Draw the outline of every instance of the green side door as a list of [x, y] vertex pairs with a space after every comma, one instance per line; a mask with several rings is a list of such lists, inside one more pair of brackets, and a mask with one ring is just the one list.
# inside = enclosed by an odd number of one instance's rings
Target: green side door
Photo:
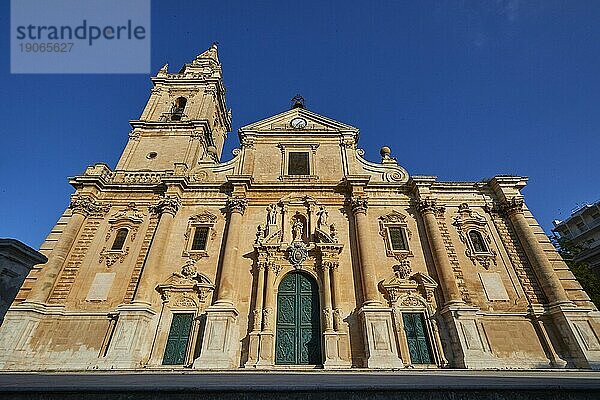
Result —
[[429, 341], [425, 327], [424, 315], [421, 313], [402, 313], [403, 318], [404, 328], [406, 335], [412, 364], [428, 364], [432, 363], [432, 357], [430, 349]]
[[190, 313], [180, 313], [174, 314], [165, 351], [163, 361], [163, 365], [180, 365], [184, 364], [187, 349], [189, 341], [194, 314]]

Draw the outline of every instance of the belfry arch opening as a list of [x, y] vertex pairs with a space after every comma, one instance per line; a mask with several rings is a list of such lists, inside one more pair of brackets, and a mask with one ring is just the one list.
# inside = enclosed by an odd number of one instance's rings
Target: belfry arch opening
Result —
[[322, 365], [321, 344], [321, 330], [320, 315], [319, 292], [317, 283], [309, 274], [299, 271], [295, 271], [284, 276], [278, 287], [277, 306], [275, 365]]
[[184, 110], [187, 103], [187, 99], [184, 97], [178, 97], [175, 101], [172, 107], [171, 118], [172, 121], [179, 121], [182, 119]]

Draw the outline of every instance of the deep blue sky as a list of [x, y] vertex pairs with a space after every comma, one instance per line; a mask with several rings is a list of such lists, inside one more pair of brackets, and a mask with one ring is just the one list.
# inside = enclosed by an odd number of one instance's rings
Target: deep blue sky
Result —
[[[237, 128], [287, 109], [292, 95], [302, 93], [309, 109], [361, 128], [361, 144], [370, 160], [379, 161], [379, 147], [388, 144], [401, 164], [412, 174], [437, 175], [440, 180], [479, 180], [499, 174], [517, 174], [531, 177], [525, 193], [527, 203], [547, 231], [555, 218], [565, 218], [576, 204], [599, 199], [600, 103], [600, 1], [480, 1], [332, 2], [297, 0], [289, 2], [154, 1], [152, 7], [152, 72], [156, 72], [166, 61], [174, 71], [218, 40], [229, 105], [233, 111], [233, 133], [228, 137], [227, 154], [238, 145]], [[127, 140], [130, 119], [138, 118], [152, 88], [148, 75], [10, 75], [9, 70], [9, 1], [0, 5], [0, 23], [6, 33], [0, 36], [1, 127], [0, 132], [0, 237], [12, 237], [38, 248], [68, 203], [71, 190], [66, 177], [79, 174], [91, 163], [106, 162], [113, 168]]]

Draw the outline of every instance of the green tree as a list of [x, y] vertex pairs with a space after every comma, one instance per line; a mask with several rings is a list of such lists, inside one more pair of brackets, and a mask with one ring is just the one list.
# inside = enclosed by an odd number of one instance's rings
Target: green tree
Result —
[[583, 288], [587, 293], [596, 307], [600, 309], [600, 277], [593, 272], [585, 262], [579, 262], [573, 261], [576, 255], [584, 249], [566, 239], [553, 236], [550, 239], [565, 262], [571, 271], [577, 279]]

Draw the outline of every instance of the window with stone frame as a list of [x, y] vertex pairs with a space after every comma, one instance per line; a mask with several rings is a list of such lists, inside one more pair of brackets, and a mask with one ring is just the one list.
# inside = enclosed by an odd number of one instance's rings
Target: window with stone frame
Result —
[[482, 234], [477, 230], [471, 229], [468, 234], [470, 243], [475, 253], [489, 253], [489, 249]]
[[390, 246], [393, 251], [407, 251], [408, 247], [404, 230], [402, 226], [389, 226], [387, 227], [389, 238]]
[[216, 236], [215, 225], [217, 221], [217, 216], [208, 211], [204, 211], [189, 218], [188, 223], [188, 227], [184, 236], [186, 240], [186, 244], [182, 256], [196, 259], [209, 256], [210, 243]]
[[129, 232], [129, 229], [125, 228], [119, 228], [116, 233], [113, 243], [111, 247], [111, 251], [118, 251], [122, 250]]
[[207, 226], [197, 226], [194, 230], [194, 234], [191, 246], [191, 250], [206, 250], [206, 247], [210, 228]]
[[478, 264], [488, 270], [492, 263], [496, 265], [496, 253], [492, 246], [492, 238], [489, 232], [488, 223], [485, 217], [480, 214], [473, 209], [466, 203], [462, 203], [459, 207], [456, 215], [452, 224], [456, 227], [460, 240], [465, 244], [465, 254], [474, 264]]
[[309, 152], [291, 151], [288, 154], [288, 175], [310, 175]]
[[303, 143], [280, 143], [276, 146], [281, 150], [281, 166], [279, 180], [284, 181], [296, 182], [301, 181], [317, 181], [319, 177], [315, 174], [317, 170], [316, 163], [316, 153], [319, 147], [319, 143]]
[[410, 230], [408, 228], [405, 215], [397, 211], [393, 211], [388, 214], [379, 217], [380, 234], [383, 238], [385, 243], [386, 255], [390, 257], [394, 257], [398, 259], [403, 259], [408, 256], [412, 256], [409, 245], [409, 241], [411, 234]]

